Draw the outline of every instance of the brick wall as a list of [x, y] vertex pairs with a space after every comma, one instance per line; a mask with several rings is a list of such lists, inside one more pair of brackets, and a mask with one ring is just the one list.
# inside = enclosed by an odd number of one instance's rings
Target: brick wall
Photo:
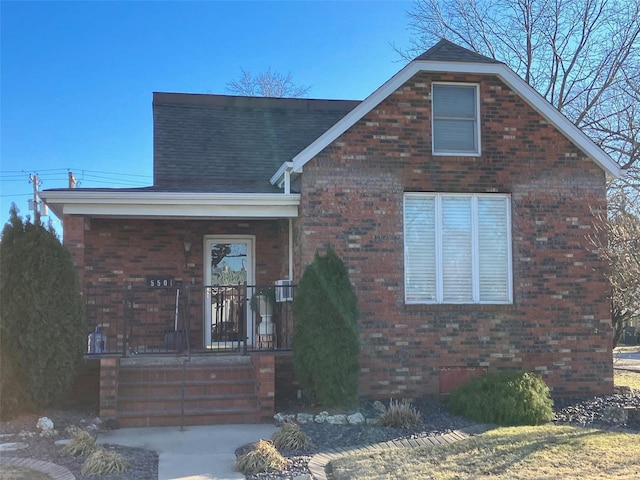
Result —
[[[255, 235], [255, 279], [257, 285], [271, 285], [288, 271], [288, 221], [202, 221], [90, 218], [79, 216], [65, 216], [65, 243], [78, 267], [86, 298], [86, 313], [89, 326], [99, 325], [107, 338], [109, 351], [119, 351], [123, 348], [122, 341], [123, 316], [122, 303], [125, 285], [145, 286], [147, 275], [172, 275], [176, 284], [208, 285], [210, 281], [204, 278], [204, 235]], [[147, 335], [162, 343], [162, 332], [174, 316], [175, 293], [160, 289], [152, 292], [140, 293], [133, 302], [138, 328], [132, 335]], [[183, 302], [188, 298], [190, 306], [180, 310], [190, 321], [202, 321], [203, 313], [197, 313], [203, 308], [202, 290], [197, 287], [190, 290], [189, 295], [180, 297]], [[190, 346], [200, 348], [203, 342], [201, 330], [191, 323]], [[183, 244], [186, 237], [192, 242], [191, 253], [185, 257]], [[148, 344], [145, 339], [144, 346], [159, 348], [163, 345]]]
[[[196, 221], [168, 220], [90, 218], [68, 215], [64, 217], [65, 244], [72, 254], [75, 264], [80, 266], [84, 284], [105, 285], [144, 284], [146, 276], [152, 274], [173, 275], [176, 282], [209, 284], [203, 277], [204, 235], [254, 235], [256, 248], [256, 284], [271, 284], [287, 273], [287, 221]], [[186, 236], [190, 239], [192, 246], [189, 256], [185, 259], [183, 243]]]
[[[593, 233], [594, 212], [605, 209], [605, 173], [495, 77], [419, 74], [397, 90], [304, 167], [300, 217], [295, 223], [297, 280], [316, 251], [330, 242], [347, 265], [359, 299], [361, 343], [362, 347], [360, 394], [377, 397], [419, 397], [440, 392], [440, 371], [461, 368], [476, 368], [480, 371], [515, 368], [541, 373], [556, 395], [611, 393], [612, 375], [608, 286], [601, 272], [605, 267], [589, 249], [585, 236]], [[407, 191], [442, 192], [496, 192], [512, 194], [513, 305], [405, 305], [403, 267], [403, 193]], [[472, 81], [480, 84], [482, 156], [478, 157], [433, 156], [431, 152], [430, 101], [431, 81]]]

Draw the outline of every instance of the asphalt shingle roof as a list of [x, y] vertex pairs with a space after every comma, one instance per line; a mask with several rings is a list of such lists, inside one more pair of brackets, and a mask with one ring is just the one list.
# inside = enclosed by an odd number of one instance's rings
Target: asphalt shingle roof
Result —
[[154, 93], [153, 107], [154, 117], [154, 190], [169, 189], [179, 191], [246, 192], [265, 193], [279, 191], [268, 182], [283, 162], [290, 160], [356, 106], [360, 101], [298, 99], [167, 93]]
[[494, 59], [482, 55], [455, 44], [445, 39], [441, 39], [438, 43], [416, 58], [416, 60], [441, 61], [458, 62], [485, 63], [503, 63]]

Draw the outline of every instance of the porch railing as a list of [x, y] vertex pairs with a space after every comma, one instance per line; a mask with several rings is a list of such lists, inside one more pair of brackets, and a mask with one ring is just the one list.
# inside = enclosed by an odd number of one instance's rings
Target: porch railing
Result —
[[123, 287], [90, 286], [85, 289], [85, 297], [87, 325], [87, 355], [94, 356], [115, 354], [124, 356], [150, 354], [176, 354], [238, 352], [242, 353], [259, 350], [290, 350], [293, 328], [291, 305], [295, 287], [288, 285], [247, 285], [207, 286], [189, 285], [159, 288], [132, 286]]

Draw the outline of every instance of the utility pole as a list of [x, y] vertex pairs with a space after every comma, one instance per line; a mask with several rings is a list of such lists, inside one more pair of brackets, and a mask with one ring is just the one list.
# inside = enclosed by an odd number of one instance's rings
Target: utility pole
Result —
[[34, 220], [34, 225], [38, 225], [40, 222], [40, 214], [38, 196], [38, 189], [41, 182], [40, 181], [38, 175], [34, 173], [29, 175], [29, 179], [33, 186], [33, 198]]
[[71, 189], [72, 189], [76, 187], [77, 182], [74, 176], [72, 171], [68, 171], [68, 181], [69, 179], [68, 188]]

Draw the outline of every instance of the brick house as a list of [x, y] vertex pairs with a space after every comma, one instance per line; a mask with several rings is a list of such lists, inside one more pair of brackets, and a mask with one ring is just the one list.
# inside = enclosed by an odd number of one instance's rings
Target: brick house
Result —
[[[192, 391], [190, 424], [267, 419], [273, 412], [276, 396], [296, 393], [290, 362], [291, 288], [315, 255], [330, 243], [346, 263], [359, 300], [361, 355], [360, 395], [379, 398], [415, 398], [448, 392], [470, 376], [501, 369], [523, 369], [541, 374], [556, 395], [588, 395], [610, 393], [613, 388], [609, 288], [602, 272], [606, 267], [586, 245], [598, 213], [606, 210], [606, 178], [620, 175], [619, 165], [505, 65], [443, 40], [410, 63], [363, 101], [262, 98], [154, 93], [154, 185], [141, 189], [48, 189], [41, 196], [64, 221], [64, 241], [78, 265], [87, 303], [89, 356], [101, 360], [101, 414], [118, 417], [126, 426], [175, 423], [177, 393], [168, 388], [183, 379]], [[233, 397], [227, 387], [247, 375], [243, 399]], [[277, 301], [259, 301], [270, 285]]]

